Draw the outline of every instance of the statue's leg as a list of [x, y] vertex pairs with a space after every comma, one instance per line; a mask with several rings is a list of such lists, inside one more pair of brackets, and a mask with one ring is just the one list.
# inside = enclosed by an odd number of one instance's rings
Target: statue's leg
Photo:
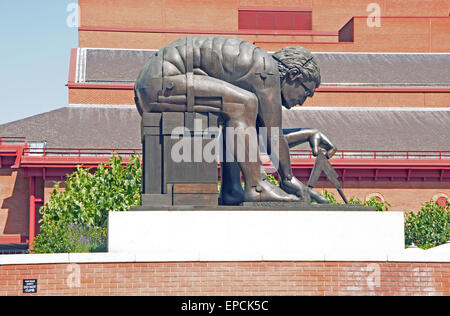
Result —
[[[288, 194], [276, 186], [272, 184], [262, 175], [261, 170], [262, 163], [260, 162], [258, 140], [256, 130], [256, 119], [258, 112], [258, 100], [255, 94], [224, 81], [205, 76], [195, 76], [194, 80], [195, 94], [196, 102], [195, 100], [194, 110], [199, 111], [204, 111], [210, 107], [215, 108], [214, 101], [216, 97], [221, 97], [220, 107], [220, 111], [225, 122], [226, 145], [228, 154], [233, 157], [239, 166], [245, 180], [244, 201], [283, 201], [287, 202], [296, 201], [300, 201], [298, 197]], [[236, 168], [232, 167], [231, 171], [236, 173], [229, 177], [235, 181], [237, 173]]]
[[[219, 198], [221, 205], [237, 205], [241, 204], [244, 200], [244, 192], [241, 181], [241, 172], [238, 163], [234, 161], [230, 162], [222, 161], [221, 164], [221, 183], [220, 198]], [[222, 133], [223, 138], [224, 136], [223, 143], [224, 145], [222, 149], [223, 151], [222, 157], [226, 157], [226, 137], [225, 133]]]
[[[244, 201], [299, 201], [298, 197], [289, 194], [269, 182], [261, 173], [261, 163], [259, 155], [258, 139], [256, 133], [256, 119], [258, 111], [258, 100], [255, 94], [224, 81], [207, 76], [193, 75], [193, 85], [190, 96], [193, 100], [193, 112], [212, 112], [221, 114], [225, 122], [225, 127], [236, 133], [231, 136], [234, 144], [227, 149], [237, 163], [243, 175], [245, 182]], [[157, 96], [152, 89], [140, 91], [141, 103], [146, 105], [145, 110], [154, 112], [175, 111], [187, 111], [186, 101], [188, 100], [186, 78], [185, 74], [164, 78], [167, 86], [171, 86], [170, 90], [166, 90], [163, 95]], [[236, 167], [231, 161], [229, 173], [231, 183], [235, 184], [238, 180]]]
[[[290, 130], [283, 130], [287, 141], [290, 148], [292, 148], [298, 145], [309, 141], [309, 139], [313, 133], [317, 132], [317, 130], [311, 129], [294, 129]], [[327, 204], [329, 203], [328, 199], [327, 199], [317, 192], [311, 189], [309, 189], [311, 199], [316, 202], [320, 204]], [[330, 155], [332, 156], [336, 152], [336, 148], [327, 148]]]

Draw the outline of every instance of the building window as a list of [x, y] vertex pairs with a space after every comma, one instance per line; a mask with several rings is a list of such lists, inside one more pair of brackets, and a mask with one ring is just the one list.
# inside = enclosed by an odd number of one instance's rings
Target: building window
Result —
[[258, 9], [239, 9], [239, 29], [243, 30], [312, 30], [312, 11], [308, 9]]

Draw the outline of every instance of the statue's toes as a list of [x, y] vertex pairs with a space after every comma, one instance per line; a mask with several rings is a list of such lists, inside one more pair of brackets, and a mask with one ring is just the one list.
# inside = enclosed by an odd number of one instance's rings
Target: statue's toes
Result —
[[255, 190], [246, 191], [245, 198], [245, 202], [299, 202], [300, 200], [296, 195], [289, 194], [278, 188], [273, 189], [269, 190], [263, 189], [260, 193]]
[[311, 199], [315, 201], [319, 204], [329, 204], [329, 200], [324, 197], [318, 193], [312, 190], [310, 190], [310, 193]]

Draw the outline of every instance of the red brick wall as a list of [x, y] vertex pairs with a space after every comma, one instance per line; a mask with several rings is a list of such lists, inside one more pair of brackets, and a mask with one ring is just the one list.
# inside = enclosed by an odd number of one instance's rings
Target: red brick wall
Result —
[[[347, 24], [347, 28], [354, 28], [354, 42], [338, 42], [337, 32], [340, 28], [333, 31], [327, 36], [317, 33], [313, 35], [264, 35], [230, 34], [218, 34], [224, 36], [242, 38], [268, 51], [276, 51], [286, 46], [299, 45], [316, 52], [337, 51], [360, 52], [446, 52], [450, 49], [448, 38], [450, 34], [450, 18], [446, 17], [438, 18], [428, 18], [424, 17], [416, 18], [381, 18], [381, 27], [368, 27], [366, 17], [355, 17], [353, 26]], [[205, 36], [205, 34], [185, 33], [157, 33], [128, 31], [124, 32], [115, 32], [91, 29], [91, 30], [79, 30], [79, 47], [103, 48], [158, 49], [181, 37], [188, 36]], [[202, 30], [218, 30], [211, 27]]]
[[[419, 17], [417, 18], [389, 18], [385, 17], [381, 19], [381, 27], [370, 27], [368, 26], [366, 17], [358, 17], [354, 18], [354, 42], [326, 43], [309, 43], [305, 41], [299, 41], [298, 44], [314, 52], [339, 52], [343, 51], [350, 52], [414, 52], [419, 53], [436, 52], [448, 52], [450, 46], [448, 39], [450, 32], [450, 18], [446, 17], [436, 18]], [[273, 39], [274, 43], [264, 43], [258, 44], [262, 49], [274, 51], [289, 45], [277, 37]]]
[[[22, 295], [22, 279], [38, 279], [38, 295], [410, 295], [450, 295], [450, 263], [406, 263], [384, 262], [216, 262], [182, 262], [180, 263], [120, 263], [76, 264], [14, 265], [0, 267], [0, 295]], [[78, 288], [76, 274], [81, 275]]]
[[71, 88], [69, 91], [69, 104], [98, 104], [121, 105], [134, 105], [134, 92], [132, 89], [128, 90], [102, 89], [82, 89]]
[[[412, 181], [408, 182], [404, 181], [346, 181], [342, 182], [344, 193], [348, 199], [355, 197], [364, 202], [368, 196], [375, 193], [379, 194], [391, 205], [390, 210], [407, 212], [411, 211], [415, 212], [419, 211], [424, 203], [433, 199], [433, 197], [439, 194], [445, 194], [450, 197], [450, 186], [448, 182], [430, 182]], [[336, 189], [328, 182], [319, 182], [316, 186], [315, 190], [320, 193], [325, 189], [330, 192], [332, 192], [338, 201], [342, 202], [341, 198]]]
[[[366, 0], [305, 0], [293, 2], [288, 0], [271, 1], [262, 0], [258, 1], [232, 0], [214, 2], [202, 0], [189, 1], [189, 6], [182, 0], [147, 1], [143, 0], [81, 0], [81, 27], [105, 27], [125, 29], [206, 30], [238, 31], [238, 9], [243, 7], [266, 8], [295, 8], [312, 9], [312, 30], [316, 32], [337, 32], [354, 16], [366, 16], [372, 13], [367, 11], [367, 6], [373, 2]], [[382, 28], [368, 27], [364, 17], [355, 26], [355, 44], [316, 44], [307, 42], [322, 41], [337, 41], [334, 37], [264, 36], [239, 36], [249, 41], [253, 42], [265, 49], [274, 50], [289, 45], [294, 41], [313, 51], [433, 52], [448, 52], [449, 19], [406, 18], [382, 19]], [[79, 31], [79, 47], [135, 48], [159, 48], [178, 38], [184, 36], [183, 34], [91, 32]], [[404, 0], [382, 0], [377, 2], [380, 6], [382, 17], [436, 16], [448, 17], [450, 0], [435, 0], [431, 1], [415, 0], [408, 0], [408, 5], [404, 6]], [[267, 41], [277, 41], [286, 43], [275, 44], [263, 43]]]
[[449, 93], [445, 92], [423, 92], [419, 91], [415, 92], [329, 92], [331, 91], [321, 92], [318, 91], [313, 98], [309, 98], [304, 104], [303, 106], [337, 107], [449, 107]]
[[340, 28], [353, 16], [366, 16], [371, 13], [367, 11], [367, 6], [371, 3], [376, 3], [380, 5], [381, 13], [382, 16], [448, 16], [450, 4], [450, 0], [406, 0], [381, 0], [377, 1], [363, 0], [312, 0], [313, 18], [313, 29], [319, 31], [335, 31]]
[[[79, 46], [93, 48], [114, 48], [137, 49], [158, 49], [180, 38], [187, 36], [204, 36], [213, 35], [229, 37], [238, 37], [270, 51], [274, 46], [276, 51], [282, 47], [292, 45], [296, 43], [323, 42], [334, 42], [337, 46], [338, 38], [337, 31], [323, 35], [321, 33], [309, 35], [287, 35], [284, 33], [280, 35], [272, 35], [240, 34], [234, 33], [224, 34], [220, 33], [212, 34], [185, 32], [180, 31], [176, 33], [140, 32], [134, 32], [130, 31], [124, 32], [101, 31], [91, 30], [79, 30]], [[204, 30], [216, 31], [211, 27]]]
[[[338, 31], [352, 16], [363, 15], [368, 16], [367, 6], [374, 1], [364, 0], [298, 0], [294, 2], [290, 0], [233, 0], [219, 1], [191, 0], [187, 6], [184, 0], [162, 0], [158, 1], [138, 0], [78, 0], [81, 7], [81, 26], [92, 26], [130, 28], [207, 29], [214, 25], [213, 29], [220, 30], [238, 30], [238, 8], [243, 7], [268, 8], [293, 8], [312, 9], [313, 31]], [[382, 16], [448, 16], [449, 12], [450, 0], [408, 0], [408, 5], [405, 5], [405, 0], [381, 0], [377, 2], [380, 6]]]
[[[449, 107], [448, 97], [448, 92], [423, 92], [419, 91], [415, 92], [341, 92], [317, 91], [313, 98], [308, 99], [303, 106], [338, 107]], [[134, 92], [132, 89], [126, 90], [102, 89], [85, 89], [69, 88], [69, 104], [98, 104], [121, 105], [134, 105]]]
[[28, 206], [29, 186], [28, 179], [21, 176], [20, 172], [7, 169], [0, 169], [0, 237], [9, 237], [28, 236]]

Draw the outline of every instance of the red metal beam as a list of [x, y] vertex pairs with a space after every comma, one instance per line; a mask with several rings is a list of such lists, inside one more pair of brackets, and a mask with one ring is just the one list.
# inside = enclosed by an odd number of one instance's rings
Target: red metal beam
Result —
[[[450, 175], [444, 171], [450, 169], [450, 152], [426, 152], [364, 151], [359, 152], [339, 152], [330, 161], [337, 171], [350, 177], [364, 179], [368, 177], [376, 181], [388, 177], [401, 178], [407, 181], [419, 177], [425, 177], [434, 181], [447, 181], [446, 175]], [[99, 163], [108, 163], [113, 151], [123, 156], [123, 165], [130, 161], [126, 156], [131, 153], [141, 151], [137, 149], [58, 149], [47, 148], [40, 153], [32, 152], [26, 147], [21, 153], [5, 151], [3, 155], [16, 155], [20, 158], [19, 166], [26, 177], [39, 177], [51, 179], [63, 179], [67, 173], [73, 172], [78, 165], [95, 170]], [[303, 151], [293, 150], [291, 160], [294, 173], [301, 174], [311, 169], [314, 163], [314, 158], [310, 151]], [[263, 161], [264, 167], [273, 169], [269, 160], [264, 157]], [[353, 158], [357, 155], [365, 158]]]
[[308, 8], [278, 8], [274, 7], [270, 8], [264, 7], [266, 8], [252, 7], [240, 7], [239, 6], [238, 11], [259, 11], [278, 12], [312, 12], [312, 9]]
[[28, 243], [29, 241], [28, 236], [23, 236], [17, 235], [15, 236], [4, 236], [0, 237], [0, 244], [11, 244]]
[[[450, 16], [380, 16], [380, 18], [385, 18], [383, 19], [392, 18], [396, 19], [409, 18], [428, 18], [432, 19], [439, 18], [450, 18]], [[368, 16], [355, 16], [352, 18], [362, 18], [366, 19], [370, 17]]]
[[71, 89], [98, 89], [119, 90], [133, 90], [134, 88], [134, 84], [118, 84], [88, 83], [73, 83], [69, 82], [65, 85]]
[[35, 235], [36, 213], [36, 187], [35, 189], [36, 181], [36, 177], [29, 177], [29, 245], [30, 243], [29, 249], [33, 251], [33, 247], [30, 245], [33, 243]]

